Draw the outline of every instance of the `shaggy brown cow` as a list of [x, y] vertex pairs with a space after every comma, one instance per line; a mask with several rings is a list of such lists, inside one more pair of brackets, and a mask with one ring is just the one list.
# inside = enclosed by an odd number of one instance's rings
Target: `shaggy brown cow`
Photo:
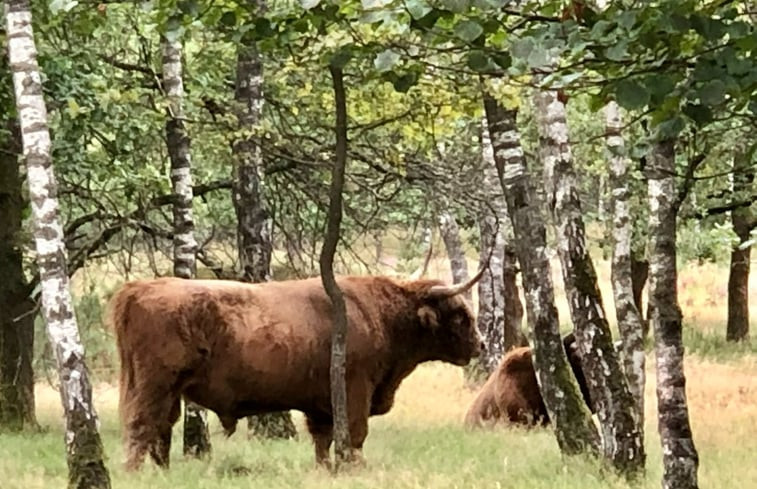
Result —
[[[128, 470], [140, 467], [147, 452], [159, 466], [168, 467], [172, 426], [179, 417], [181, 396], [215, 412], [229, 434], [239, 418], [266, 412], [294, 409], [304, 412], [314, 442], [317, 462], [328, 464], [333, 432], [329, 377], [332, 306], [318, 278], [303, 280], [251, 284], [229, 281], [162, 278], [128, 283], [112, 298], [111, 315], [121, 360], [120, 403]], [[349, 425], [353, 453], [358, 458], [368, 431], [368, 416], [388, 413], [400, 383], [421, 362], [440, 360], [463, 366], [480, 353], [482, 345], [471, 311], [461, 295], [480, 278], [481, 272], [465, 284], [447, 286], [435, 280], [398, 281], [387, 277], [339, 277], [347, 306], [348, 322], [346, 375]]]
[[[530, 347], [520, 347], [512, 350], [505, 355], [497, 369], [490, 375], [466, 414], [464, 423], [469, 427], [493, 426], [499, 421], [507, 421], [511, 423], [529, 426], [549, 423], [548, 413], [539, 389], [535, 372], [532, 362], [532, 353]], [[563, 344], [584, 399], [593, 412], [593, 407], [580, 363], [580, 359], [572, 332], [563, 339]]]

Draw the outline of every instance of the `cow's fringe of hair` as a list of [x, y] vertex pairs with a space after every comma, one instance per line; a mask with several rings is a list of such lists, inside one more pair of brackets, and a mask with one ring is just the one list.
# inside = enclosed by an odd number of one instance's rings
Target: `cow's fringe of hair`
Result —
[[125, 419], [125, 409], [129, 387], [134, 383], [134, 369], [133, 358], [129, 348], [126, 344], [126, 328], [128, 327], [129, 313], [129, 308], [134, 297], [134, 289], [131, 284], [127, 284], [116, 293], [110, 300], [108, 311], [108, 324], [114, 329], [120, 363], [119, 388], [119, 413], [122, 419]]

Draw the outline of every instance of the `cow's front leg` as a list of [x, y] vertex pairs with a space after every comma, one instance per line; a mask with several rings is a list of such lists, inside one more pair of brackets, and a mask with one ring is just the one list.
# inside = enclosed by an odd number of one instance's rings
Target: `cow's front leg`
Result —
[[355, 380], [350, 384], [348, 414], [349, 422], [350, 444], [350, 453], [347, 454], [347, 462], [354, 465], [365, 466], [365, 460], [362, 453], [363, 445], [368, 433], [368, 421], [370, 414], [373, 395], [373, 391], [366, 377], [356, 376]]
[[310, 413], [306, 414], [307, 426], [314, 442], [316, 463], [320, 465], [331, 469], [331, 464], [329, 451], [333, 438], [333, 422], [330, 416], [319, 415]]
[[363, 445], [368, 433], [368, 415], [362, 415], [358, 414], [350, 420], [350, 427], [349, 425], [351, 450], [348, 456], [348, 462], [355, 465], [361, 466], [365, 466], [365, 460], [362, 453]]

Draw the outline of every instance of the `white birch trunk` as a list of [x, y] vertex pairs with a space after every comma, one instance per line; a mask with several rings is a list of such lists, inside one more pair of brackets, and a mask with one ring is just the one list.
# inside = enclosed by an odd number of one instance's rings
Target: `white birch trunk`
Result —
[[[238, 128], [244, 135], [234, 143], [232, 151], [234, 162], [232, 197], [237, 220], [237, 239], [239, 259], [242, 270], [242, 280], [255, 283], [265, 282], [271, 280], [271, 261], [273, 246], [273, 222], [265, 196], [263, 176], [263, 154], [255, 132], [259, 128], [264, 104], [263, 87], [263, 65], [261, 57], [254, 42], [238, 46], [235, 97]], [[267, 438], [293, 438], [297, 433], [289, 411], [253, 415], [248, 418], [248, 433], [252, 436]]]
[[40, 278], [43, 316], [46, 322], [48, 335], [55, 354], [59, 374], [61, 398], [65, 417], [65, 439], [69, 472], [69, 487], [106, 489], [110, 487], [110, 478], [103, 461], [103, 450], [98, 430], [99, 422], [92, 400], [92, 391], [72, 302], [66, 266], [66, 252], [62, 227], [60, 223], [56, 183], [51, 152], [51, 142], [32, 27], [32, 15], [28, 0], [9, 0], [4, 3], [9, 60], [13, 78], [15, 97], [20, 122], [34, 226], [34, 234]]
[[[182, 46], [178, 40], [161, 39], [163, 87], [169, 104], [166, 126], [167, 147], [171, 162], [171, 180], [174, 197], [173, 212], [174, 227], [173, 240], [174, 262], [174, 276], [189, 279], [195, 276], [197, 244], [194, 237], [194, 226], [192, 208], [193, 195], [191, 169], [190, 142], [184, 123], [183, 99]], [[205, 456], [210, 450], [206, 411], [193, 403], [187, 402], [185, 406], [184, 429], [184, 453], [198, 457]]]
[[608, 148], [613, 221], [612, 234], [613, 247], [612, 264], [612, 283], [618, 327], [622, 341], [623, 363], [628, 384], [636, 404], [636, 425], [643, 442], [645, 369], [645, 357], [642, 319], [634, 299], [632, 272], [632, 222], [630, 212], [630, 195], [629, 180], [631, 176], [629, 172], [630, 161], [625, 155], [620, 108], [615, 102], [610, 102], [605, 108], [606, 130], [606, 143]]
[[[439, 216], [439, 223], [440, 233], [444, 242], [450, 264], [453, 283], [464, 283], [468, 281], [469, 275], [467, 263], [460, 235], [460, 230], [457, 222], [454, 216], [448, 210], [443, 210]], [[470, 302], [472, 298], [471, 291], [469, 290], [464, 293], [464, 297]]]
[[259, 128], [264, 103], [262, 61], [256, 47], [252, 45], [238, 47], [237, 66], [237, 76], [235, 96], [237, 107], [238, 129], [245, 135], [235, 142], [233, 149], [234, 162], [233, 195], [234, 206], [238, 223], [237, 230], [238, 248], [243, 280], [255, 283], [269, 281], [271, 277], [270, 267], [272, 250], [272, 229], [273, 223], [264, 194], [263, 169], [263, 155], [258, 140], [254, 133]]
[[535, 370], [545, 404], [549, 413], [561, 451], [566, 454], [589, 452], [596, 453], [599, 447], [599, 438], [587, 406], [584, 402], [562, 345], [549, 263], [546, 252], [546, 235], [544, 222], [535, 203], [516, 124], [517, 111], [506, 110], [490, 95], [484, 93], [484, 104], [498, 173], [514, 228], [518, 258], [522, 268], [528, 321], [533, 333], [534, 340], [533, 349]]
[[487, 198], [479, 213], [480, 251], [480, 267], [486, 265], [485, 260], [490, 259], [487, 268], [478, 284], [479, 307], [477, 318], [477, 325], [487, 347], [479, 360], [482, 364], [487, 375], [496, 369], [507, 348], [506, 337], [512, 337], [514, 332], [506, 330], [511, 324], [505, 314], [507, 310], [505, 283], [505, 260], [506, 234], [512, 231], [512, 224], [507, 211], [507, 206], [497, 172], [489, 131], [484, 117], [482, 124], [482, 153], [484, 194]]
[[558, 98], [556, 90], [545, 89], [535, 92], [536, 111], [538, 115], [540, 134], [540, 154], [544, 168], [547, 204], [557, 229], [558, 249], [564, 281], [584, 374], [600, 422], [604, 457], [619, 471], [631, 475], [641, 473], [645, 462], [644, 448], [636, 423], [635, 405], [617, 354], [613, 346], [610, 329], [604, 310], [592, 260], [585, 242], [585, 232], [568, 134], [565, 106]]
[[653, 150], [648, 181], [648, 195], [650, 207], [650, 274], [649, 281], [650, 321], [654, 329], [657, 384], [658, 424], [663, 454], [663, 489], [697, 489], [698, 454], [693, 441], [688, 412], [683, 361], [684, 351], [682, 340], [682, 316], [677, 297], [676, 232], [677, 210], [676, 206], [675, 163], [674, 142], [664, 141], [656, 144]]

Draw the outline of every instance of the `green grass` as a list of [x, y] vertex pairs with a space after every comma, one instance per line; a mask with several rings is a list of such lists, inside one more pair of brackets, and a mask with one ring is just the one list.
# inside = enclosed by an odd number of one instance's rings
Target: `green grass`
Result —
[[[396, 407], [388, 416], [373, 418], [365, 448], [366, 466], [335, 477], [314, 465], [312, 445], [298, 413], [295, 417], [301, 435], [294, 441], [269, 441], [247, 440], [243, 430], [226, 440], [215, 417], [211, 416], [213, 455], [208, 461], [188, 460], [181, 455], [181, 426], [175, 427], [171, 469], [164, 472], [148, 463], [140, 473], [128, 474], [123, 471], [115, 388], [107, 384], [96, 385], [96, 404], [102, 421], [101, 430], [114, 488], [134, 489], [219, 488], [469, 488], [626, 488], [627, 484], [602, 470], [594, 460], [561, 457], [553, 434], [547, 429], [500, 428], [489, 432], [468, 432], [461, 427], [461, 418], [475, 393], [463, 388], [460, 369], [446, 365], [432, 364], [421, 367], [400, 388]], [[701, 487], [727, 489], [736, 484], [752, 488], [757, 480], [757, 362], [753, 356], [744, 357], [736, 364], [723, 364], [693, 356], [687, 359], [688, 388], [693, 428], [701, 459]], [[65, 487], [67, 475], [58, 394], [46, 386], [38, 387], [39, 421], [47, 428], [44, 433], [0, 434], [0, 486], [4, 489], [27, 489]], [[654, 415], [654, 369], [650, 364], [647, 394], [648, 472], [640, 487], [658, 489], [661, 475], [661, 459]]]
[[[115, 271], [101, 266], [78, 273], [74, 285], [82, 328], [95, 379], [95, 402], [102, 424], [101, 433], [115, 489], [354, 488], [544, 488], [609, 489], [629, 487], [622, 481], [600, 469], [596, 461], [562, 457], [550, 430], [499, 429], [492, 432], [467, 432], [461, 428], [463, 415], [476, 393], [465, 390], [460, 369], [438, 363], [421, 367], [402, 384], [394, 410], [386, 416], [372, 419], [365, 447], [367, 466], [336, 477], [315, 467], [312, 446], [299, 415], [295, 416], [301, 436], [295, 441], [272, 442], [248, 441], [242, 431], [225, 440], [215, 417], [211, 415], [213, 453], [209, 461], [187, 460], [181, 455], [181, 426], [175, 426], [171, 469], [163, 472], [149, 464], [140, 473], [128, 474], [122, 470], [123, 456], [117, 412], [117, 389], [111, 383], [114, 376], [111, 332], [101, 329], [99, 300], [123, 278]], [[700, 487], [711, 489], [757, 488], [757, 347], [756, 343], [730, 344], [724, 341], [727, 269], [713, 264], [681, 266], [679, 278], [679, 298], [684, 316], [684, 343], [686, 347], [687, 393], [695, 441], [700, 455]], [[0, 434], [0, 489], [41, 489], [66, 487], [67, 478], [59, 394], [44, 384], [37, 391], [39, 422], [47, 429], [42, 433]], [[648, 469], [640, 488], [660, 488], [661, 452], [656, 431], [654, 355], [649, 352], [646, 398]], [[597, 261], [597, 269], [608, 317], [614, 318], [609, 281], [610, 271], [607, 261]], [[570, 323], [557, 262], [552, 269], [561, 321]], [[431, 262], [428, 275], [449, 280], [448, 261], [441, 255]], [[757, 291], [757, 274], [752, 274], [752, 299]], [[478, 260], [470, 254], [469, 269], [475, 270]], [[385, 252], [397, 254], [389, 242]], [[752, 309], [753, 325], [757, 315], [757, 308]]]
[[720, 361], [738, 361], [745, 355], [757, 355], [757, 342], [750, 339], [740, 342], [730, 342], [725, 339], [725, 333], [715, 334], [690, 325], [684, 325], [683, 334], [683, 341], [687, 353], [697, 355], [701, 357], [713, 359]]

